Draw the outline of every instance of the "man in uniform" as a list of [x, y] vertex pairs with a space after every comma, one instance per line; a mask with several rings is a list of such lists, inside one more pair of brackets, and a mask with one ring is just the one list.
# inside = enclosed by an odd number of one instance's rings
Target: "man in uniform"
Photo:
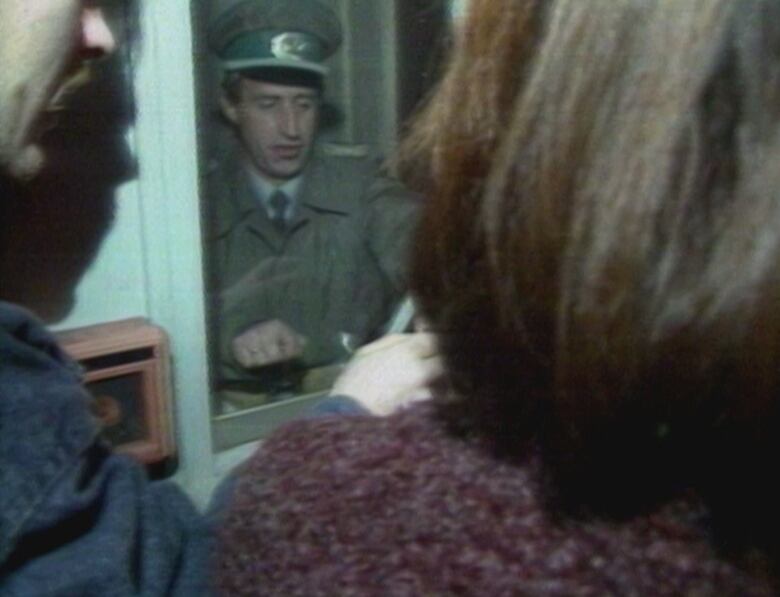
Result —
[[303, 370], [343, 360], [356, 347], [379, 335], [404, 294], [404, 259], [420, 202], [397, 182], [379, 175], [377, 161], [361, 151], [338, 151], [316, 140], [326, 69], [323, 63], [340, 45], [341, 27], [333, 12], [316, 0], [243, 0], [219, 16], [211, 26], [210, 41], [224, 68], [221, 108], [238, 141], [238, 150], [210, 175], [208, 195], [211, 270], [218, 344], [218, 388], [267, 393], [291, 388], [291, 380]]

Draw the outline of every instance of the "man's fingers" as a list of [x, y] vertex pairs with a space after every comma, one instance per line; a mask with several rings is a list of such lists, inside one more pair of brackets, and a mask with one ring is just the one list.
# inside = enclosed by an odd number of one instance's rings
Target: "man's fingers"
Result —
[[255, 366], [256, 354], [249, 347], [243, 346], [234, 349], [234, 353], [238, 362], [242, 366], [246, 368], [250, 368]]
[[281, 360], [286, 359], [291, 359], [299, 356], [302, 354], [305, 341], [301, 335], [289, 329], [283, 329], [277, 336], [273, 347], [276, 357]]
[[274, 348], [277, 356], [282, 357], [295, 354], [297, 349], [297, 340], [294, 334], [290, 334], [282, 333], [278, 335]]
[[444, 360], [440, 357], [431, 357], [433, 358], [428, 358], [424, 361], [423, 378], [426, 383], [430, 382], [440, 377], [444, 374]]
[[265, 366], [293, 359], [301, 355], [306, 342], [305, 338], [277, 319], [254, 327], [237, 338], [233, 344], [234, 355], [241, 366], [248, 368]]
[[438, 347], [435, 334], [431, 333], [413, 333], [411, 334], [391, 334], [383, 337], [362, 347], [357, 351], [356, 356], [362, 357], [383, 351], [396, 350], [409, 350], [416, 358], [425, 359], [433, 357], [438, 354]]
[[435, 335], [431, 333], [419, 332], [411, 335], [411, 340], [416, 355], [422, 359], [426, 359], [434, 357], [439, 354], [438, 344]]
[[247, 346], [239, 348], [236, 355], [239, 362], [243, 367], [248, 368], [256, 367], [265, 364], [267, 360], [267, 356], [263, 350], [258, 348], [254, 348]]

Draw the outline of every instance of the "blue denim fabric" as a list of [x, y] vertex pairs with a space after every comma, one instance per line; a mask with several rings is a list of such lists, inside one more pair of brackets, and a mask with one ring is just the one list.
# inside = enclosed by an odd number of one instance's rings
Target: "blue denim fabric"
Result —
[[89, 397], [81, 386], [78, 369], [61, 351], [47, 331], [22, 309], [0, 302], [0, 596], [107, 596], [154, 595], [195, 596], [208, 595], [208, 557], [209, 535], [199, 513], [177, 487], [169, 483], [149, 483], [142, 468], [128, 458], [114, 454], [98, 437], [98, 428], [88, 409]]

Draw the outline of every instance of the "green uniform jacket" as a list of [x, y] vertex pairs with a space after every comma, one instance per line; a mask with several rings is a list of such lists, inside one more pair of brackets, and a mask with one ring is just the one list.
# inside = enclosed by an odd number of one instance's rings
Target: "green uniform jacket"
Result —
[[304, 174], [297, 199], [296, 215], [285, 234], [273, 226], [259, 200], [254, 196], [247, 176], [237, 158], [229, 161], [209, 178], [210, 260], [213, 318], [217, 336], [218, 384], [262, 380], [264, 369], [246, 371], [234, 361], [229, 343], [239, 334], [256, 323], [278, 318], [309, 339], [300, 366], [307, 367], [332, 363], [349, 355], [348, 346], [360, 345], [378, 335], [405, 293], [406, 256], [421, 200], [393, 180], [378, 175], [376, 161], [365, 156], [335, 155], [317, 146]]

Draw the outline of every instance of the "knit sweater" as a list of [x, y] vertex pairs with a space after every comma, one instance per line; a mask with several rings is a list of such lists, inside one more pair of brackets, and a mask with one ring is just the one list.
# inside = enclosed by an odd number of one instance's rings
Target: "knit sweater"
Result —
[[386, 418], [362, 416], [331, 417], [295, 422], [278, 431], [243, 468], [223, 525], [217, 557], [217, 584], [223, 595], [356, 595], [593, 596], [614, 595], [771, 595], [770, 589], [718, 558], [708, 539], [705, 509], [687, 501], [669, 504], [654, 513], [625, 522], [561, 520], [547, 512], [541, 497], [540, 460], [533, 453], [517, 465], [498, 461], [478, 443], [451, 437], [426, 404]]

